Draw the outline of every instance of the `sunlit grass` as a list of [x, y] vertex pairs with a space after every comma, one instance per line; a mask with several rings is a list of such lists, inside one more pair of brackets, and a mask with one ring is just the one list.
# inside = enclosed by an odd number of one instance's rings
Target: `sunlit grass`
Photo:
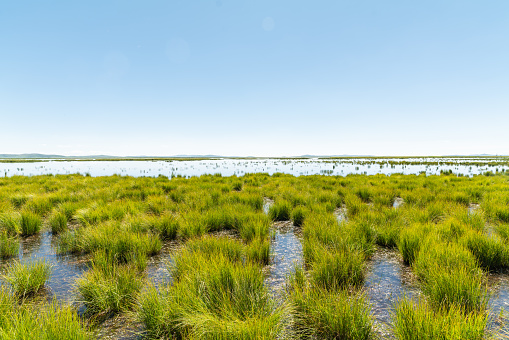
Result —
[[448, 308], [442, 308], [434, 309], [423, 300], [415, 303], [407, 299], [403, 299], [397, 304], [394, 316], [394, 332], [396, 339], [403, 340], [410, 340], [461, 339], [484, 340], [488, 334], [486, 327], [488, 318], [486, 313], [466, 312], [460, 306], [454, 305]]
[[24, 298], [38, 293], [45, 285], [51, 274], [51, 266], [43, 260], [39, 260], [24, 263], [17, 261], [13, 262], [7, 269], [3, 277], [5, 281], [9, 283], [15, 295], [20, 298]]
[[[509, 188], [506, 175], [458, 177], [448, 173], [441, 176], [314, 176], [248, 174], [242, 177], [205, 176], [186, 178], [134, 178], [126, 176], [90, 177], [73, 175], [0, 178], [0, 257], [13, 257], [19, 252], [19, 237], [36, 234], [47, 227], [54, 233], [52, 244], [59, 255], [73, 253], [94, 260], [88, 271], [76, 281], [77, 300], [87, 306], [85, 316], [98, 321], [102, 316], [135, 311], [151, 338], [201, 338], [216, 339], [239, 338], [329, 338], [358, 339], [373, 338], [374, 321], [369, 306], [369, 296], [363, 292], [371, 259], [381, 247], [392, 248], [418, 279], [422, 302], [403, 302], [395, 308], [393, 335], [401, 339], [488, 338], [488, 330], [479, 331], [488, 309], [487, 272], [507, 268], [509, 229], [506, 219]], [[270, 293], [274, 272], [280, 270], [271, 237], [280, 226], [280, 232], [302, 242], [303, 266], [290, 281], [288, 295]], [[156, 288], [145, 289], [147, 265], [159, 261], [150, 259], [164, 247], [171, 250], [170, 279]], [[393, 208], [396, 197], [404, 199], [404, 204]], [[264, 203], [269, 200], [275, 203], [264, 213]], [[338, 210], [347, 217], [337, 221]], [[289, 250], [298, 257], [298, 248]]]

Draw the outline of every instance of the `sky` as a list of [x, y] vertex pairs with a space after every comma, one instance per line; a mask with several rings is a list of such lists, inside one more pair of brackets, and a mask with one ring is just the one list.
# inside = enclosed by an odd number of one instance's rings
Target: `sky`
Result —
[[270, 156], [321, 155], [430, 155], [509, 154], [509, 1], [430, 0], [426, 1], [361, 0], [309, 1], [178, 0], [172, 1], [145, 0], [31, 1], [0, 1], [0, 153], [39, 153], [69, 155], [167, 156], [178, 155]]

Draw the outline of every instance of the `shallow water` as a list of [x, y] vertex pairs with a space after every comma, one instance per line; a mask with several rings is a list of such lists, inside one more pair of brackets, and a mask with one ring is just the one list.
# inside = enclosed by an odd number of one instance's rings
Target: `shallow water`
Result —
[[368, 263], [368, 271], [364, 287], [365, 287], [374, 317], [377, 331], [385, 336], [389, 334], [389, 325], [391, 321], [391, 312], [397, 301], [405, 296], [412, 298], [417, 297], [420, 291], [417, 284], [417, 281], [409, 266], [404, 265], [401, 256], [397, 250], [390, 249], [378, 248], [375, 252], [372, 258]]
[[139, 339], [143, 339], [143, 325], [135, 319], [133, 315], [120, 314], [115, 316], [104, 321], [100, 328], [94, 332], [94, 337], [98, 339], [132, 340]]
[[470, 203], [468, 207], [468, 213], [471, 214], [475, 213], [480, 207], [480, 205], [475, 203]]
[[67, 255], [66, 256], [56, 255], [55, 249], [52, 247], [53, 235], [48, 231], [43, 231], [37, 235], [32, 236], [20, 240], [20, 253], [17, 259], [10, 259], [1, 261], [2, 272], [9, 264], [16, 260], [20, 260], [22, 262], [40, 259], [43, 259], [52, 266], [52, 272], [46, 286], [49, 297], [53, 296], [62, 301], [70, 302], [75, 296], [73, 286], [76, 279], [88, 268], [86, 262], [85, 257], [81, 256]]
[[404, 203], [404, 200], [401, 198], [400, 197], [396, 197], [393, 204], [393, 208], [397, 208], [401, 207]]
[[267, 275], [266, 282], [271, 292], [275, 294], [280, 294], [283, 292], [286, 279], [292, 272], [295, 266], [303, 266], [303, 254], [300, 231], [289, 221], [285, 222], [278, 222], [274, 224], [274, 230], [275, 234], [272, 242], [272, 246], [271, 250], [273, 255], [273, 260], [272, 265], [268, 266], [269, 274]]
[[274, 204], [274, 201], [268, 198], [264, 197], [263, 200], [263, 212], [266, 214], [268, 214], [271, 206]]
[[490, 297], [489, 306], [490, 310], [489, 315], [489, 328], [491, 329], [500, 330], [503, 334], [509, 335], [509, 271], [506, 270], [500, 273], [493, 273], [489, 274], [489, 284], [490, 288], [489, 291], [492, 295]]
[[167, 283], [171, 281], [171, 276], [169, 268], [174, 262], [173, 260], [173, 256], [177, 250], [181, 245], [181, 243], [177, 241], [172, 241], [170, 242], [165, 242], [159, 254], [157, 254], [149, 258], [146, 270], [147, 276], [148, 281], [152, 283], [155, 287], [159, 287], [162, 284]]
[[[392, 158], [378, 159], [361, 158], [339, 159], [321, 159], [317, 158], [299, 159], [217, 159], [195, 160], [151, 161], [50, 161], [27, 163], [0, 163], [0, 176], [10, 177], [16, 175], [73, 174], [79, 173], [94, 176], [107, 176], [117, 174], [138, 177], [146, 176], [155, 177], [162, 175], [170, 178], [178, 175], [186, 177], [217, 173], [226, 176], [236, 175], [240, 176], [250, 173], [285, 173], [297, 176], [304, 175], [334, 175], [345, 176], [349, 174], [365, 174], [369, 175], [382, 174], [388, 175], [397, 173], [410, 174], [417, 174], [424, 173], [428, 175], [438, 174], [442, 171], [451, 171], [456, 174], [470, 176], [488, 171], [504, 171], [509, 169], [507, 165], [500, 165], [505, 160], [495, 159], [482, 159], [466, 157], [462, 158], [419, 158], [397, 159]], [[485, 164], [478, 165], [478, 161]]]
[[334, 211], [334, 216], [335, 216], [338, 223], [347, 222], [347, 210], [345, 206], [338, 208]]

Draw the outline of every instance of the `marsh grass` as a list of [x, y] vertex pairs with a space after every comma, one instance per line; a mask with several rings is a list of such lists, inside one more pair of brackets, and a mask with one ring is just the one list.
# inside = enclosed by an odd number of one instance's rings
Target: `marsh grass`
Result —
[[17, 235], [21, 232], [21, 217], [19, 213], [15, 212], [5, 212], [0, 214], [0, 230], [5, 231], [8, 235], [12, 236]]
[[47, 195], [43, 195], [35, 197], [34, 197], [29, 201], [28, 201], [23, 209], [31, 211], [35, 214], [39, 216], [45, 216], [53, 207], [53, 205], [51, 201]]
[[194, 211], [190, 211], [182, 214], [182, 223], [180, 227], [180, 231], [179, 234], [181, 238], [185, 239], [189, 239], [195, 237], [204, 235], [208, 231], [203, 219], [202, 214]]
[[6, 282], [10, 285], [15, 295], [19, 298], [25, 298], [36, 294], [42, 289], [49, 278], [51, 274], [51, 265], [43, 260], [38, 260], [36, 261], [22, 263], [18, 261], [13, 262], [7, 269], [5, 274], [3, 277]]
[[247, 260], [252, 261], [258, 263], [262, 265], [268, 265], [271, 259], [270, 252], [270, 241], [267, 239], [255, 239], [248, 244], [245, 248], [245, 255]]
[[87, 253], [91, 253], [100, 250], [110, 253], [116, 258], [119, 263], [127, 263], [133, 254], [143, 254], [149, 256], [156, 254], [161, 250], [162, 244], [160, 238], [149, 233], [136, 233], [128, 230], [126, 225], [113, 221], [113, 222], [83, 229], [74, 232], [66, 233], [60, 238], [59, 247], [60, 250], [81, 251]]
[[77, 279], [75, 285], [76, 289], [79, 294], [79, 301], [83, 303], [86, 307], [86, 314], [89, 316], [101, 314], [113, 314], [130, 310], [134, 308], [141, 289], [144, 284], [144, 277], [140, 274], [140, 270], [134, 265], [119, 265], [106, 254], [102, 252], [98, 252], [94, 257], [91, 268], [82, 277]]
[[312, 289], [299, 287], [292, 289], [289, 296], [294, 323], [295, 335], [300, 338], [337, 339], [355, 340], [360, 339], [373, 339], [373, 319], [370, 313], [370, 308], [366, 296], [360, 293], [353, 293], [346, 290], [334, 290]]
[[421, 245], [422, 240], [424, 236], [422, 230], [423, 230], [422, 226], [418, 225], [413, 226], [408, 228], [403, 229], [400, 234], [398, 245], [399, 250], [403, 258], [404, 264], [410, 265], [414, 262], [419, 252]]
[[164, 214], [159, 217], [154, 219], [152, 226], [154, 231], [159, 235], [161, 239], [166, 240], [173, 240], [177, 237], [180, 227], [180, 223], [177, 217], [172, 214]]
[[298, 227], [302, 227], [306, 216], [306, 211], [303, 207], [299, 206], [299, 207], [294, 208], [292, 212], [292, 220], [294, 225]]
[[[486, 270], [496, 271], [507, 266], [507, 213], [509, 188], [506, 175], [459, 177], [449, 174], [441, 176], [419, 176], [395, 174], [388, 176], [293, 176], [282, 174], [247, 174], [241, 178], [220, 176], [137, 178], [127, 176], [91, 177], [73, 175], [0, 178], [0, 246], [5, 244], [6, 254], [13, 254], [17, 236], [37, 233], [42, 221], [58, 233], [57, 252], [93, 255], [93, 265], [80, 280], [82, 292], [92, 318], [136, 309], [151, 336], [162, 338], [204, 338], [215, 339], [238, 338], [364, 338], [370, 329], [363, 309], [367, 303], [361, 292], [366, 264], [378, 246], [398, 249], [404, 260], [416, 273], [426, 300], [426, 317], [464, 319], [483, 314], [487, 307]], [[304, 266], [298, 280], [302, 289], [293, 291], [301, 307], [297, 313], [289, 294], [287, 300], [273, 301], [267, 291], [265, 274], [271, 259], [271, 225], [280, 220], [302, 227]], [[174, 255], [174, 263], [170, 268], [173, 285], [150, 289], [139, 299], [139, 286], [150, 257], [160, 251], [162, 243], [176, 239], [183, 245]], [[267, 216], [263, 212], [264, 196], [275, 202]], [[349, 217], [338, 222], [333, 213], [340, 206]], [[397, 209], [392, 208], [395, 197], [402, 197], [406, 203]], [[430, 335], [444, 338], [456, 334], [436, 330]], [[479, 210], [469, 211], [470, 203], [479, 204]], [[300, 326], [292, 328], [292, 320], [299, 320]], [[64, 217], [70, 228], [64, 227]], [[452, 329], [461, 323], [454, 321]]]
[[325, 251], [322, 249], [314, 255], [315, 260], [312, 265], [311, 276], [315, 284], [323, 289], [330, 290], [335, 290], [352, 286], [359, 286], [363, 284], [365, 276], [364, 275], [365, 270], [364, 255], [358, 251]]
[[269, 339], [279, 337], [284, 331], [284, 309], [274, 305], [264, 284], [264, 276], [258, 264], [243, 260], [243, 245], [237, 241], [225, 238], [219, 239], [205, 237], [190, 242], [186, 247], [175, 259], [175, 264], [169, 269], [173, 272], [174, 284], [167, 286], [159, 292], [154, 288], [149, 289], [140, 300], [139, 317], [147, 329], [149, 337], [223, 339], [236, 338], [240, 339], [257, 338]]
[[470, 232], [465, 238], [465, 245], [479, 261], [480, 265], [488, 270], [496, 270], [509, 266], [509, 251], [505, 242], [501, 239], [497, 237], [489, 237], [486, 235], [476, 232]]
[[22, 236], [30, 236], [35, 234], [39, 232], [42, 226], [42, 220], [40, 216], [30, 210], [26, 210], [21, 213], [20, 228]]
[[428, 297], [429, 302], [437, 308], [449, 308], [454, 305], [459, 306], [467, 312], [476, 311], [482, 311], [486, 309], [488, 300], [487, 279], [484, 272], [478, 268], [477, 261], [473, 255], [466, 249], [459, 244], [455, 243], [447, 243], [445, 244], [437, 242], [432, 239], [429, 239], [424, 242], [424, 247], [425, 251], [420, 252], [414, 264], [414, 269], [423, 282], [423, 291]]
[[289, 202], [285, 201], [279, 201], [274, 204], [270, 206], [268, 216], [269, 214], [269, 218], [273, 221], [287, 221], [291, 219], [291, 206]]
[[369, 188], [365, 187], [364, 187], [356, 190], [355, 193], [364, 203], [368, 203], [371, 202], [373, 196], [372, 192]]
[[0, 231], [0, 258], [4, 258], [3, 259], [11, 257], [18, 255], [20, 246], [18, 238], [14, 236], [10, 236], [7, 232], [3, 231]]
[[78, 316], [76, 312], [72, 307], [55, 302], [40, 304], [35, 306], [29, 305], [19, 305], [18, 300], [4, 289], [0, 289], [0, 339], [62, 339], [85, 340], [91, 339], [84, 322]]
[[75, 216], [76, 211], [82, 207], [82, 203], [78, 202], [63, 202], [58, 205], [58, 211], [62, 212], [65, 216], [68, 221], [70, 221], [74, 219], [74, 214]]
[[241, 224], [238, 229], [239, 236], [246, 242], [250, 242], [254, 239], [264, 239], [268, 238], [271, 224], [269, 219], [266, 215], [257, 214], [256, 215], [252, 215], [245, 219]]
[[366, 206], [360, 198], [356, 196], [352, 195], [348, 195], [345, 199], [345, 205], [347, 210], [347, 214], [348, 218], [353, 218], [363, 211], [366, 211]]
[[393, 317], [394, 321], [394, 326], [393, 331], [397, 339], [402, 340], [435, 340], [464, 339], [481, 340], [486, 338], [487, 334], [486, 328], [488, 319], [487, 313], [467, 312], [461, 306], [454, 305], [449, 308], [440, 308], [437, 310], [433, 308], [423, 300], [416, 302], [407, 299], [403, 299], [396, 305]]
[[237, 191], [241, 191], [243, 186], [243, 183], [239, 181], [235, 182], [234, 182], [232, 186], [232, 190]]
[[20, 195], [15, 195], [10, 198], [11, 205], [12, 204], [15, 208], [20, 209], [30, 198], [31, 197]]
[[497, 224], [494, 228], [498, 235], [500, 237], [505, 241], [507, 242], [509, 239], [509, 224], [503, 223], [501, 224]]
[[56, 253], [61, 255], [71, 253], [79, 253], [83, 250], [82, 233], [81, 229], [77, 229], [75, 230], [67, 230], [59, 235], [57, 242]]
[[68, 218], [64, 211], [57, 210], [52, 213], [49, 219], [49, 222], [51, 230], [53, 234], [57, 234], [62, 232], [66, 230], [67, 228]]

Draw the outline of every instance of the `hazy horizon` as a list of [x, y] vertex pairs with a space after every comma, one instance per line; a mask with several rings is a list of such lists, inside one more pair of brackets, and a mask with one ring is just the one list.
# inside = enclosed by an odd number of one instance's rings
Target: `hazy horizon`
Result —
[[432, 156], [486, 154], [509, 154], [509, 96], [509, 43], [509, 2], [447, 1], [410, 2], [392, 1], [326, 1], [322, 2], [262, 1], [143, 1], [116, 1], [57, 2], [16, 1], [0, 3], [0, 127], [0, 154], [39, 153], [79, 156], [99, 154], [125, 156], [219, 155], [228, 156], [370, 155]]

